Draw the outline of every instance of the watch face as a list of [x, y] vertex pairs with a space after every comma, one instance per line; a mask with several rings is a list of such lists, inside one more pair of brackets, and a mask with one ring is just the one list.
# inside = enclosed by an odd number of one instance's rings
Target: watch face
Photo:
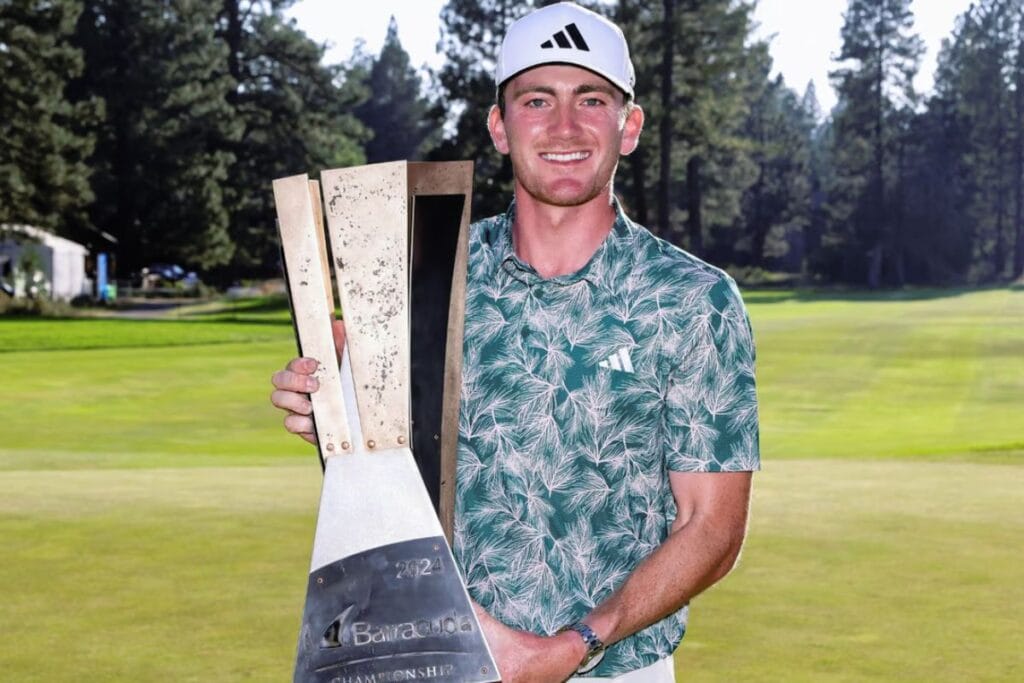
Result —
[[577, 673], [581, 674], [585, 674], [591, 671], [599, 665], [605, 654], [605, 650], [603, 647], [588, 655], [577, 670]]

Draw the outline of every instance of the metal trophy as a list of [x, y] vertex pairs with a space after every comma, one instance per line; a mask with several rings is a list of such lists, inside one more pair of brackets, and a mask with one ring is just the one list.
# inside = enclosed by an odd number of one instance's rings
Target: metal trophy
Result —
[[[273, 181], [291, 307], [301, 355], [318, 359], [320, 389], [312, 395], [315, 431], [325, 471], [294, 675], [296, 683], [361, 683], [429, 679], [438, 681], [495, 682], [500, 679], [449, 546], [452, 524], [462, 350], [463, 309], [472, 175], [472, 162], [419, 163], [395, 162], [321, 172], [331, 255], [327, 257], [318, 184], [303, 174]], [[330, 277], [333, 266], [348, 338], [339, 371], [330, 324], [334, 306]]]

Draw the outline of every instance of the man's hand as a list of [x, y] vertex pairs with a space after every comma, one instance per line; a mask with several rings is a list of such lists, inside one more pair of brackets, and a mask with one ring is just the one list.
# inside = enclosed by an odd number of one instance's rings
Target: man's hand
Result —
[[586, 652], [586, 646], [576, 633], [568, 632], [546, 637], [510, 628], [489, 615], [486, 611], [474, 602], [474, 609], [501, 676], [503, 683], [560, 683], [568, 679], [575, 671]]
[[[276, 372], [272, 377], [272, 383], [275, 388], [271, 395], [271, 403], [286, 412], [284, 423], [286, 430], [297, 435], [311, 443], [316, 443], [312, 416], [312, 405], [309, 394], [319, 389], [319, 383], [313, 375], [319, 366], [315, 359], [299, 357], [290, 361], [284, 370]], [[332, 329], [338, 361], [340, 360], [345, 338], [344, 322], [332, 320]]]

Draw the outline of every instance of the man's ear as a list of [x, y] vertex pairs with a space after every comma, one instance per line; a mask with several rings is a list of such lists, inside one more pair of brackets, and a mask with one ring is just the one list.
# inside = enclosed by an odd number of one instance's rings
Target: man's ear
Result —
[[622, 141], [620, 147], [620, 155], [629, 155], [635, 150], [639, 142], [639, 138], [642, 131], [644, 120], [644, 112], [640, 106], [633, 104], [628, 112], [624, 126]]
[[498, 105], [492, 105], [488, 115], [487, 123], [489, 132], [493, 143], [496, 149], [502, 154], [509, 154], [509, 147], [503, 119], [500, 111]]

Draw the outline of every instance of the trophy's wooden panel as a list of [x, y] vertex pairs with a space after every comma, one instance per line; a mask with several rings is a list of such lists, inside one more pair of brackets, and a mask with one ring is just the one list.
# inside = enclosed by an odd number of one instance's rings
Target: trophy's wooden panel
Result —
[[472, 189], [473, 161], [454, 161], [450, 162], [408, 162], [408, 172], [409, 194], [414, 195], [471, 195]]
[[331, 312], [335, 310], [335, 303], [331, 277], [330, 262], [327, 251], [326, 237], [324, 227], [322, 202], [319, 181], [311, 179], [308, 183], [311, 203], [317, 231], [317, 236], [320, 248], [320, 256], [326, 290], [326, 296]]
[[408, 446], [410, 436], [409, 413], [409, 335], [408, 306], [406, 166], [404, 162], [323, 171], [322, 176], [331, 246], [348, 343], [351, 353], [355, 389], [364, 442], [361, 446], [369, 450]]
[[[473, 162], [409, 163], [409, 183], [414, 205], [413, 217], [412, 292], [414, 386], [413, 393], [414, 451], [446, 535], [451, 541], [454, 521], [455, 474], [458, 443], [458, 420], [461, 392], [465, 290], [468, 248], [468, 230], [471, 207]], [[418, 339], [439, 339], [432, 351], [424, 350], [423, 361], [435, 364], [429, 374], [433, 392], [438, 385], [443, 387], [443, 403], [416, 401], [416, 345]], [[417, 332], [417, 316], [432, 316], [442, 327], [426, 337]], [[423, 267], [423, 247], [429, 252], [428, 268]], [[443, 366], [443, 372], [437, 374], [439, 365]]]
[[311, 394], [317, 439], [322, 458], [353, 451], [346, 420], [338, 365], [330, 322], [332, 308], [327, 298], [320, 258], [321, 250], [307, 176], [299, 175], [272, 181], [292, 310], [301, 355], [316, 359], [320, 364], [314, 375], [320, 383], [320, 390]]

